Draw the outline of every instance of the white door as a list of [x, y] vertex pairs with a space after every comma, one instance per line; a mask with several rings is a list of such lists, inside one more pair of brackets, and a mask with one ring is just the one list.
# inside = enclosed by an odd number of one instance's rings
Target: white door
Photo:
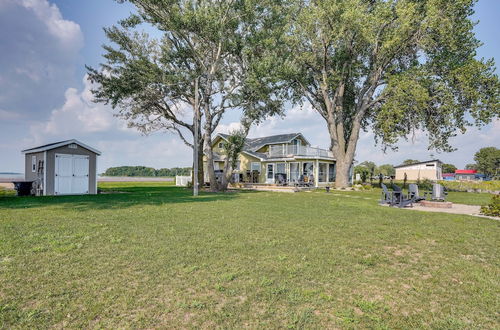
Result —
[[55, 195], [72, 194], [85, 194], [89, 193], [89, 156], [62, 154], [56, 154], [55, 169]]
[[271, 163], [272, 164], [266, 164], [266, 183], [274, 183], [274, 167], [275, 165]]

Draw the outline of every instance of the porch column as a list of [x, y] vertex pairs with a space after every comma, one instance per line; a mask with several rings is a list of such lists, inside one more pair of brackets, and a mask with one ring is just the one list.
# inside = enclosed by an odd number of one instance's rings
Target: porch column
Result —
[[315, 182], [315, 187], [318, 187], [319, 185], [319, 163], [318, 159], [316, 159], [315, 163], [314, 174], [315, 172], [314, 176]]

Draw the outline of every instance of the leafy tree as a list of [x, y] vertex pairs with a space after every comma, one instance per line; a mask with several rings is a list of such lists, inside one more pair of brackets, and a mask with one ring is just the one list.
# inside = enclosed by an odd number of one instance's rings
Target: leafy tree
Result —
[[449, 139], [473, 124], [480, 126], [486, 124], [499, 115], [500, 82], [494, 72], [493, 60], [486, 61], [475, 59], [476, 51], [480, 44], [473, 33], [474, 23], [471, 19], [475, 0], [450, 1], [446, 0], [296, 0], [296, 10], [291, 14], [286, 46], [289, 50], [283, 61], [285, 78], [291, 83], [294, 101], [301, 102], [307, 100], [326, 121], [333, 153], [337, 160], [336, 186], [347, 186], [349, 169], [352, 164], [361, 130], [373, 130], [377, 141], [385, 148], [394, 148], [398, 140], [406, 137], [417, 130], [425, 130], [430, 140], [429, 149], [452, 151]]
[[407, 159], [405, 160], [404, 160], [402, 164], [405, 165], [410, 165], [415, 164], [420, 162], [419, 160]]
[[445, 173], [456, 173], [454, 172], [458, 169], [452, 164], [442, 164], [442, 172]]
[[355, 174], [359, 174], [362, 182], [366, 182], [371, 173], [369, 168], [365, 166], [360, 164], [361, 165], [355, 166], [354, 171]]
[[477, 165], [475, 164], [467, 164], [465, 167], [465, 169], [470, 170], [477, 170]]
[[245, 142], [246, 137], [248, 133], [244, 129], [240, 129], [231, 132], [227, 138], [227, 140], [224, 146], [224, 152], [226, 157], [224, 163], [223, 178], [222, 176], [221, 190], [226, 190], [232, 174], [238, 160], [238, 155], [243, 149]]
[[108, 176], [136, 176], [147, 177], [169, 177], [179, 175], [189, 175], [193, 169], [191, 167], [179, 168], [178, 167], [170, 169], [166, 168], [159, 169], [155, 169], [150, 167], [140, 166], [121, 166], [117, 167], [113, 167], [109, 168], [105, 171], [103, 175]]
[[[133, 126], [145, 133], [160, 130], [169, 130], [177, 133], [184, 143], [192, 147], [198, 145], [198, 168], [202, 168], [203, 150], [206, 155], [208, 172], [212, 189], [216, 188], [211, 142], [212, 134], [228, 109], [265, 109], [270, 113], [277, 112], [281, 104], [273, 99], [268, 89], [269, 84], [261, 78], [266, 70], [266, 49], [273, 47], [273, 39], [267, 36], [268, 27], [280, 21], [271, 5], [277, 1], [246, 1], [150, 0], [128, 0], [138, 9], [138, 14], [133, 14], [116, 26], [105, 29], [106, 36], [116, 46], [104, 45], [106, 62], [99, 70], [88, 67], [89, 77], [97, 86], [93, 92], [97, 101], [107, 103], [118, 109], [118, 115], [128, 121], [129, 126]], [[142, 24], [151, 25], [162, 37], [154, 38], [139, 30]]]
[[366, 167], [371, 175], [374, 174], [377, 169], [377, 167], [375, 163], [370, 161], [365, 161], [361, 163], [360, 162], [359, 166], [363, 166]]
[[482, 148], [475, 154], [474, 159], [476, 163], [477, 169], [479, 172], [484, 174], [490, 177], [497, 177], [500, 173], [500, 149], [493, 147], [486, 147]]
[[378, 167], [378, 173], [380, 173], [384, 176], [388, 176], [390, 177], [395, 176], [395, 169], [393, 165], [389, 164], [383, 164]]

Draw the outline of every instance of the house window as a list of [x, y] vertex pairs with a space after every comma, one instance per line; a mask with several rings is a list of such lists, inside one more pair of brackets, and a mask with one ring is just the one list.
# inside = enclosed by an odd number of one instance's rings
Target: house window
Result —
[[434, 167], [434, 164], [426, 164], [426, 167]]
[[276, 173], [279, 174], [286, 174], [286, 170], [285, 163], [277, 163], [276, 166]]
[[314, 164], [311, 162], [304, 162], [303, 165], [303, 175], [308, 176], [310, 176], [314, 174]]
[[260, 172], [260, 169], [261, 167], [259, 162], [252, 162], [251, 165], [251, 171], [255, 171]]
[[77, 145], [75, 144], [70, 144], [68, 147], [72, 149], [77, 149]]
[[336, 177], [335, 174], [335, 164], [329, 164], [329, 168], [328, 179], [329, 182], [334, 182]]
[[298, 161], [297, 163], [293, 162], [295, 163], [290, 163], [290, 179], [292, 182], [296, 182], [299, 180], [300, 174], [300, 167]]
[[36, 172], [36, 156], [32, 156], [32, 172]]
[[224, 149], [224, 143], [223, 142], [219, 142], [218, 146], [220, 150], [221, 149]]
[[234, 170], [239, 171], [240, 171], [241, 163], [240, 161], [237, 161], [235, 165], [235, 166]]
[[318, 170], [319, 170], [318, 174], [318, 178], [319, 182], [326, 182], [327, 180], [327, 169], [328, 171], [327, 163], [319, 163], [319, 167]]

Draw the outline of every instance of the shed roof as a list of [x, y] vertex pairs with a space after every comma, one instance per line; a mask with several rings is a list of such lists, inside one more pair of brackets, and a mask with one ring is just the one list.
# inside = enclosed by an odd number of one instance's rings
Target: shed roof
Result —
[[433, 160], [424, 161], [420, 162], [411, 164], [403, 164], [396, 166], [393, 167], [395, 168], [399, 168], [411, 166], [422, 164], [437, 162], [442, 164], [442, 163], [439, 159], [435, 159]]
[[41, 152], [54, 149], [68, 145], [72, 144], [76, 144], [97, 154], [97, 155], [101, 155], [100, 151], [89, 146], [75, 139], [70, 139], [72, 140], [66, 140], [47, 144], [27, 149], [23, 150], [22, 149], [22, 153], [30, 153]]

